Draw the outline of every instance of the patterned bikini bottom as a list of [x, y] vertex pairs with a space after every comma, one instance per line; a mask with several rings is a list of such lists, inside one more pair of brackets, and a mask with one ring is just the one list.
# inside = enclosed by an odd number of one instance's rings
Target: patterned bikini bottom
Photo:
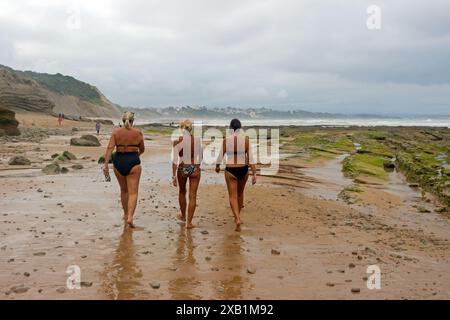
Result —
[[178, 166], [178, 171], [181, 171], [184, 175], [188, 177], [190, 176], [198, 170], [200, 170], [200, 165], [198, 164], [184, 164]]

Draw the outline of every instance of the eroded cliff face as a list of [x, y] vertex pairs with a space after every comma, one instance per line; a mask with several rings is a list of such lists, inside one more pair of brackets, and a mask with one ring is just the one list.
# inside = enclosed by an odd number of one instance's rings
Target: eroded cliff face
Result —
[[[3, 108], [18, 112], [25, 111], [40, 112], [50, 114], [56, 114], [63, 113], [67, 116], [75, 118], [82, 117], [109, 117], [114, 118], [120, 116], [119, 108], [112, 103], [99, 91], [94, 87], [89, 88], [98, 94], [99, 98], [95, 101], [90, 101], [76, 96], [54, 91], [22, 72], [19, 72], [4, 66], [0, 66], [0, 103]], [[54, 75], [56, 80], [63, 75]], [[79, 80], [73, 79], [74, 83]], [[46, 75], [48, 79], [51, 75]]]

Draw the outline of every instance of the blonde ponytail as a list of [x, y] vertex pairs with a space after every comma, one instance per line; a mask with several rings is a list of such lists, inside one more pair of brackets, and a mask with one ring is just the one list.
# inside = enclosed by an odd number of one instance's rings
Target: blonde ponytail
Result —
[[128, 111], [123, 113], [122, 120], [124, 124], [125, 128], [131, 128], [133, 124], [134, 120], [134, 113]]
[[182, 119], [184, 120], [180, 121], [180, 128], [186, 130], [190, 133], [192, 134], [192, 121], [188, 119]]

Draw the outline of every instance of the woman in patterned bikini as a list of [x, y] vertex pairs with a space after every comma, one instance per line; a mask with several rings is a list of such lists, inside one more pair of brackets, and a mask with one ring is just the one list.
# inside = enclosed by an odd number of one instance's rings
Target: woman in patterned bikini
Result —
[[[186, 221], [186, 229], [190, 229], [194, 227], [192, 222], [196, 206], [197, 191], [200, 182], [201, 174], [200, 165], [202, 161], [202, 151], [201, 138], [192, 136], [192, 122], [187, 119], [180, 121], [180, 128], [183, 135], [173, 142], [173, 148], [172, 153], [173, 157], [172, 166], [172, 183], [174, 187], [179, 187], [179, 198], [180, 212], [178, 215], [178, 219], [184, 223]], [[189, 202], [187, 205], [186, 196], [186, 184], [189, 179]], [[186, 215], [186, 208], [187, 210], [187, 218]]]

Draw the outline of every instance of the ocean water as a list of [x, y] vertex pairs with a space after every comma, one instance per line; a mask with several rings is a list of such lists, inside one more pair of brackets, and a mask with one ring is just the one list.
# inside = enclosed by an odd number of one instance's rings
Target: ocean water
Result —
[[[334, 126], [338, 127], [359, 126], [363, 127], [384, 126], [402, 126], [409, 127], [414, 126], [437, 127], [445, 127], [450, 128], [450, 117], [418, 118], [355, 118], [314, 118], [292, 119], [242, 119], [241, 121], [243, 126], [257, 126], [276, 127], [289, 125], [296, 126]], [[220, 126], [228, 126], [231, 119], [203, 119], [199, 120], [191, 119], [198, 123], [202, 123], [203, 125]], [[173, 120], [153, 119], [137, 119], [136, 124], [157, 123], [168, 124]], [[173, 121], [177, 124], [179, 121]]]

